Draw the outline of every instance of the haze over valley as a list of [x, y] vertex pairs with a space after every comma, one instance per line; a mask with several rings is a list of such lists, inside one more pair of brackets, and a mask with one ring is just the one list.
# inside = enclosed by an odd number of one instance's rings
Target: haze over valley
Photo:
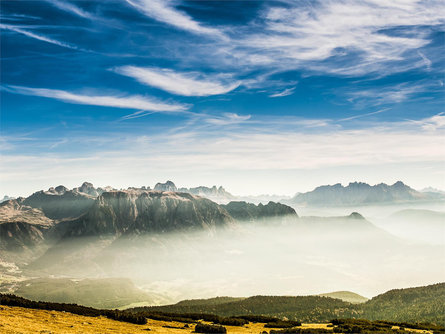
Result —
[[[111, 187], [97, 188], [87, 182], [71, 190], [60, 186], [37, 192], [26, 198], [9, 199], [0, 204], [1, 258], [2, 292], [8, 291], [33, 299], [62, 302], [78, 302], [89, 306], [120, 307], [127, 305], [156, 305], [176, 302], [185, 299], [231, 296], [245, 297], [266, 293], [270, 295], [313, 295], [335, 291], [352, 291], [369, 298], [391, 289], [432, 284], [443, 281], [445, 262], [443, 255], [445, 223], [443, 211], [429, 210], [444, 204], [444, 197], [439, 193], [421, 193], [400, 182], [390, 186], [385, 185], [371, 186], [361, 183], [353, 183], [346, 187], [322, 187], [285, 201], [288, 205], [276, 202], [254, 204], [241, 200], [220, 187], [177, 188], [173, 182], [157, 183], [153, 190], [147, 187], [118, 190]], [[351, 187], [355, 193], [354, 202], [358, 198], [368, 199], [383, 190], [386, 196], [384, 201], [361, 201], [357, 204], [348, 202], [351, 198], [347, 193]], [[299, 203], [294, 198], [325, 197], [327, 205], [320, 208], [320, 201]], [[342, 205], [332, 208], [329, 198], [341, 201]], [[92, 286], [101, 280], [106, 283], [100, 291]], [[412, 206], [417, 208], [406, 210], [405, 206]]]

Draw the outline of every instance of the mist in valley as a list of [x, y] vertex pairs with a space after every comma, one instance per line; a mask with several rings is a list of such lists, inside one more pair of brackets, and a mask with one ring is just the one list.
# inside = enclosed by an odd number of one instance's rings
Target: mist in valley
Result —
[[[429, 222], [421, 219], [416, 231], [419, 239], [405, 238], [408, 232], [390, 216], [407, 208], [399, 206], [369, 206], [352, 210], [348, 208], [296, 208], [300, 217], [293, 217], [240, 223], [230, 227], [183, 232], [155, 233], [132, 235], [71, 238], [60, 240], [43, 251], [41, 255], [11, 271], [11, 264], [4, 257], [2, 271], [19, 280], [34, 278], [62, 278], [77, 279], [128, 278], [134, 283], [135, 287], [146, 294], [147, 300], [136, 300], [144, 304], [165, 304], [187, 299], [220, 296], [285, 295], [307, 295], [342, 290], [354, 291], [368, 298], [392, 289], [424, 285], [445, 281], [445, 270], [444, 243], [427, 237], [431, 228]], [[21, 284], [16, 282], [7, 288], [15, 288]], [[444, 234], [444, 221], [438, 228]], [[438, 209], [434, 204], [427, 209]], [[94, 290], [89, 297], [94, 299]], [[360, 214], [350, 213], [358, 210]]]

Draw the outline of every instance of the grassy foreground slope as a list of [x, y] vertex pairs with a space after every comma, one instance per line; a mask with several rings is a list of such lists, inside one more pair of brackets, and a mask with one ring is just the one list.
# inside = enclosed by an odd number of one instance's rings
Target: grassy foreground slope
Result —
[[[16, 334], [53, 333], [63, 334], [80, 333], [86, 334], [101, 333], [117, 334], [124, 333], [155, 333], [159, 334], [174, 333], [194, 333], [198, 332], [197, 326], [201, 324], [208, 324], [208, 322], [197, 321], [192, 323], [149, 319], [146, 324], [140, 325], [117, 321], [101, 316], [93, 317], [74, 314], [66, 312], [5, 306], [0, 306], [0, 333]], [[366, 333], [421, 334], [445, 333], [445, 328], [411, 327], [407, 324], [399, 325], [382, 322], [371, 322], [360, 320], [349, 320], [336, 320], [331, 323], [315, 324], [304, 324], [292, 328], [284, 329], [269, 327], [264, 323], [258, 322], [250, 322], [242, 326], [218, 326], [223, 328], [225, 333], [250, 334], [267, 333], [272, 334], [291, 333], [310, 334], [335, 333]]]

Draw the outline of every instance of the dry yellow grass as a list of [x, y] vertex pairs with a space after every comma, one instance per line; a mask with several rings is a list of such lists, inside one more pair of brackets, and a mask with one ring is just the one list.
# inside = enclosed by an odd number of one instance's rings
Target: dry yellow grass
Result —
[[[148, 319], [147, 325], [137, 325], [113, 320], [102, 317], [88, 317], [62, 312], [31, 309], [16, 307], [0, 306], [0, 333], [11, 334], [15, 333], [28, 334], [42, 333], [65, 334], [114, 333], [118, 334], [127, 333], [180, 333], [184, 334], [193, 332], [195, 325], [191, 324], [189, 328], [184, 328], [184, 323], [159, 321]], [[264, 330], [264, 324], [258, 323], [250, 323], [244, 327], [226, 326], [228, 333], [234, 333], [244, 334], [253, 333], [258, 334]], [[309, 328], [319, 327], [326, 328], [327, 324], [303, 324], [303, 328]], [[151, 331], [146, 331], [148, 327]]]
[[[181, 334], [193, 333], [195, 325], [190, 323], [186, 328], [184, 323], [160, 321], [148, 319], [147, 325], [137, 325], [113, 320], [103, 317], [87, 317], [64, 312], [40, 310], [17, 307], [0, 306], [0, 334], [34, 334], [38, 333], [43, 334], [86, 334], [97, 333], [110, 334], [114, 333], [118, 334], [157, 333], [161, 334], [170, 333], [183, 333]], [[268, 332], [272, 328], [264, 328], [264, 323], [250, 323], [244, 327], [230, 326], [226, 326], [228, 334], [246, 334], [253, 333], [258, 334], [265, 330]], [[300, 328], [329, 328], [327, 323], [322, 324], [304, 323]], [[430, 331], [417, 330], [411, 329], [412, 332], [425, 333], [433, 333]]]

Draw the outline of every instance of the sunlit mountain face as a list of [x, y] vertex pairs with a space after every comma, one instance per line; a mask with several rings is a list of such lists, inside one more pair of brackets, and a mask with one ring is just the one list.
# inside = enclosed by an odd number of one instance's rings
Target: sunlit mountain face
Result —
[[[196, 308], [234, 301], [243, 310], [252, 310], [250, 295], [294, 296], [320, 295], [336, 298], [325, 316], [358, 316], [381, 320], [385, 310], [398, 321], [445, 323], [437, 306], [443, 293], [444, 272], [445, 222], [445, 144], [444, 45], [445, 9], [442, 1], [428, 0], [382, 1], [225, 1], [135, 0], [94, 1], [54, 0], [14, 1], [1, 1], [0, 132], [0, 290], [33, 299], [108, 308], [167, 304], [189, 299], [228, 296], [190, 304]], [[391, 294], [366, 302], [389, 289], [425, 286], [402, 294], [415, 294], [417, 309], [393, 303], [391, 311], [381, 308]], [[312, 310], [319, 309], [326, 298], [310, 298]], [[303, 319], [320, 321], [332, 318], [312, 318], [312, 313]], [[349, 305], [350, 300], [372, 306]], [[285, 310], [297, 319], [296, 310]], [[226, 317], [226, 306], [218, 306]]]

